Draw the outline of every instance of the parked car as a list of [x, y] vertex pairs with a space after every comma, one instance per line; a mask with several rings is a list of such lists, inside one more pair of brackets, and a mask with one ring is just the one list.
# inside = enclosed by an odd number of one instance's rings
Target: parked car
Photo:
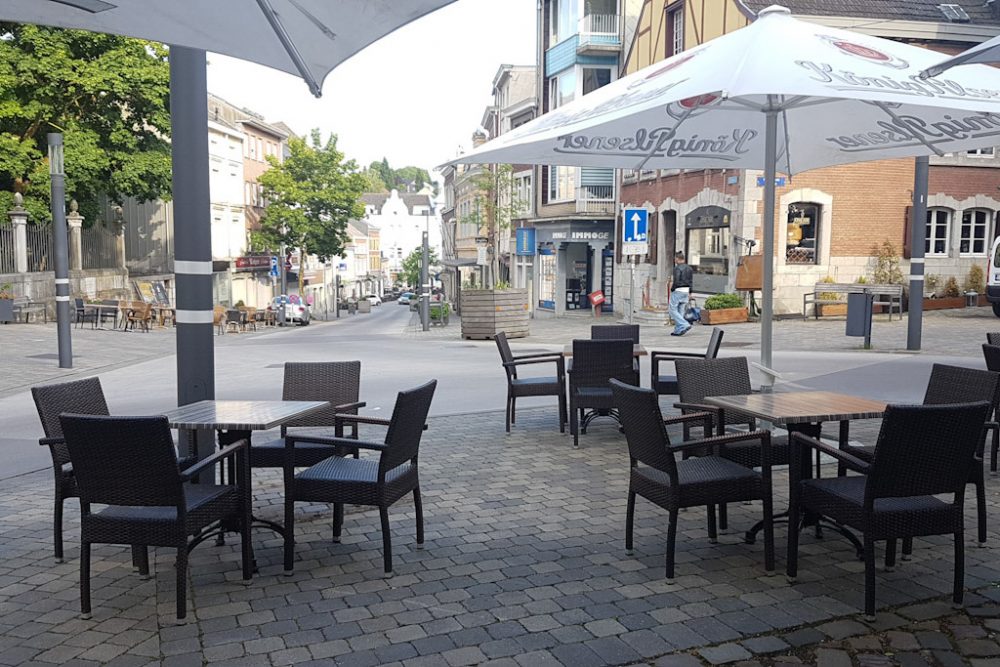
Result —
[[361, 298], [367, 299], [372, 306], [380, 306], [382, 303], [382, 299], [378, 296], [374, 294], [367, 294]]
[[411, 299], [415, 301], [416, 295], [411, 292], [404, 292], [400, 294], [396, 302], [401, 305], [408, 305], [411, 303]]
[[[296, 323], [303, 326], [308, 325], [310, 321], [310, 313], [308, 305], [299, 299], [296, 295], [292, 295], [293, 301], [288, 297], [284, 297], [285, 323]], [[269, 303], [268, 309], [280, 313], [282, 296], [272, 298], [270, 305]]]
[[1000, 318], [1000, 237], [997, 237], [993, 242], [990, 252], [987, 271], [987, 278], [986, 295], [995, 315]]

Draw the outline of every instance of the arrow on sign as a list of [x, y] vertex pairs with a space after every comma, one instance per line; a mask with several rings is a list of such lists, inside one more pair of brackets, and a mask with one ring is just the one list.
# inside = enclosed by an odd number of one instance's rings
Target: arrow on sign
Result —
[[640, 222], [644, 219], [640, 216], [638, 212], [637, 212], [632, 215], [631, 221], [633, 225], [633, 233], [632, 237], [637, 241], [641, 241], [645, 240], [646, 234], [638, 232]]

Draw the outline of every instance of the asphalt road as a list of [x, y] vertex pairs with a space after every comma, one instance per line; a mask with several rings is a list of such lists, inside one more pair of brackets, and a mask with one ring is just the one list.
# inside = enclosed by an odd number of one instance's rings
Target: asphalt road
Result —
[[[437, 378], [439, 383], [431, 414], [446, 415], [503, 409], [506, 385], [493, 341], [448, 341], [420, 340], [420, 332], [410, 325], [412, 314], [406, 307], [390, 302], [373, 309], [372, 314], [348, 316], [331, 323], [315, 322], [308, 327], [228, 341], [216, 347], [216, 396], [224, 399], [280, 399], [283, 362], [362, 359], [361, 397], [369, 404], [363, 412], [389, 417], [397, 391]], [[782, 373], [782, 389], [823, 389], [900, 402], [919, 402], [932, 361], [979, 367], [978, 359], [862, 353], [836, 353], [819, 351], [776, 353], [775, 368]], [[99, 374], [110, 408], [117, 414], [157, 414], [176, 404], [175, 356], [168, 355]], [[50, 464], [47, 450], [36, 445], [42, 431], [28, 391], [0, 399], [0, 479], [45, 468]], [[515, 344], [515, 352], [559, 350], [561, 345]], [[756, 357], [751, 349], [732, 349], [730, 353]], [[552, 404], [552, 399], [533, 399], [535, 405]], [[644, 360], [642, 379], [647, 384], [648, 369]], [[534, 403], [525, 398], [518, 406], [528, 407]]]

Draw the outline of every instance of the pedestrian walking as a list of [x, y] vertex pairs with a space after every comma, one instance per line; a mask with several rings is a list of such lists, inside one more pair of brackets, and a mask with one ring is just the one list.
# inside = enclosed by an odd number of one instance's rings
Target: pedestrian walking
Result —
[[690, 298], [693, 276], [693, 269], [687, 264], [684, 252], [676, 252], [673, 272], [669, 287], [670, 298], [669, 303], [669, 310], [671, 318], [674, 322], [675, 328], [671, 335], [676, 336], [681, 336], [687, 333], [692, 326], [684, 317], [685, 309]]

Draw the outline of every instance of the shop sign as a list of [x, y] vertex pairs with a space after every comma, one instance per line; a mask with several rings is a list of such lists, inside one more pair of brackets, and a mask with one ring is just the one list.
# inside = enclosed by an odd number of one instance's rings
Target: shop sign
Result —
[[262, 256], [247, 256], [234, 258], [234, 269], [237, 271], [247, 271], [270, 270], [271, 266], [271, 256], [260, 255]]
[[553, 232], [551, 237], [555, 240], [576, 240], [580, 241], [599, 240], [609, 240], [610, 236], [610, 232], [606, 231], [578, 231], [564, 232]]
[[515, 229], [516, 247], [516, 255], [521, 256], [532, 256], [536, 254], [536, 228], [523, 227]]

